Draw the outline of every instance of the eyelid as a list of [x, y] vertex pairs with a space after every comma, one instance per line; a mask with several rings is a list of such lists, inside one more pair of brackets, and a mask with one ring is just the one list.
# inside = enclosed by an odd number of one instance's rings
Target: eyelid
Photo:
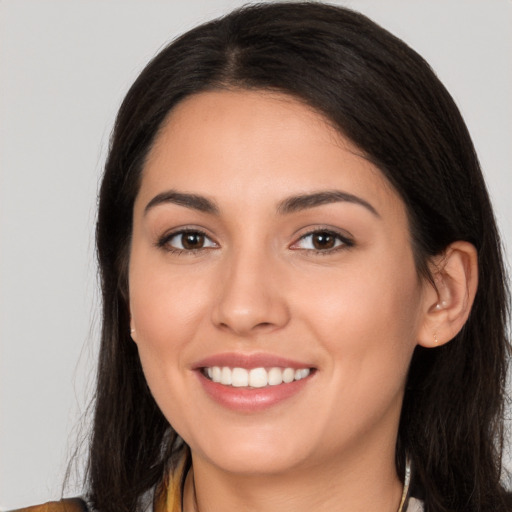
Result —
[[[168, 252], [179, 254], [182, 253], [193, 254], [202, 251], [220, 247], [218, 243], [202, 229], [194, 226], [182, 226], [184, 227], [175, 228], [167, 232], [163, 235], [159, 237], [155, 245], [160, 248]], [[174, 247], [168, 243], [174, 238], [187, 233], [199, 234], [212, 243], [211, 245], [194, 249], [189, 249]]]
[[[216, 241], [201, 228], [193, 226], [182, 226], [173, 229], [160, 236], [154, 245], [170, 253], [181, 253], [192, 254], [220, 247]], [[289, 247], [291, 250], [298, 250], [316, 253], [329, 254], [337, 251], [341, 249], [347, 249], [353, 247], [355, 243], [352, 236], [346, 232], [330, 227], [325, 227], [319, 226], [308, 231], [300, 235]], [[208, 245], [194, 249], [188, 249], [170, 246], [169, 242], [174, 238], [187, 233], [199, 234], [209, 241]], [[335, 237], [336, 241], [334, 247], [322, 249], [310, 248], [303, 248], [299, 247], [299, 243], [316, 234], [326, 234]]]
[[[312, 229], [301, 235], [289, 248], [293, 250], [300, 250], [317, 253], [328, 254], [335, 252], [339, 250], [346, 249], [353, 247], [355, 243], [352, 236], [347, 233], [328, 227], [317, 227], [319, 228]], [[336, 238], [336, 243], [334, 247], [325, 249], [305, 248], [297, 247], [300, 242], [316, 234], [327, 234]]]

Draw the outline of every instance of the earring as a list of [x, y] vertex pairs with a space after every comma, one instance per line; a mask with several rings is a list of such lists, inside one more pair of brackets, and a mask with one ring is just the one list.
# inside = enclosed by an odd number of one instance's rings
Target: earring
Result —
[[437, 345], [438, 345], [439, 342], [437, 337], [437, 333], [434, 332], [433, 336], [434, 338], [434, 344]]
[[436, 304], [435, 309], [438, 310], [444, 309], [446, 306], [446, 301], [441, 301], [441, 302]]
[[131, 328], [130, 331], [131, 336], [133, 336], [135, 333], [135, 329], [133, 328]]

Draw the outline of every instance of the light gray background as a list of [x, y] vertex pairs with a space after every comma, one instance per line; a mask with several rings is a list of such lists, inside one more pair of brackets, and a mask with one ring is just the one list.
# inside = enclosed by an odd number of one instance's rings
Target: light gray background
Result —
[[[171, 1], [141, 0], [0, 0], [0, 508], [11, 508], [59, 497], [63, 475], [77, 435], [77, 425], [90, 397], [98, 332], [98, 300], [93, 235], [97, 188], [114, 115], [124, 93], [148, 59], [168, 40], [194, 25], [244, 3], [236, 0]], [[488, 182], [506, 245], [512, 249], [511, 165], [512, 161], [512, 2], [508, 0], [355, 0], [337, 2], [362, 11], [408, 42], [428, 60], [457, 100], [473, 136]]]

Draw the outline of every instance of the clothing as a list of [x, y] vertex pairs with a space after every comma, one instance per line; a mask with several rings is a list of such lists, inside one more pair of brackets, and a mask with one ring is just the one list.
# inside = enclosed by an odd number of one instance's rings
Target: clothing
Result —
[[65, 499], [58, 502], [51, 502], [41, 505], [20, 509], [12, 512], [88, 512], [88, 508], [83, 500], [79, 498], [72, 498], [70, 499]]
[[407, 508], [405, 512], [422, 512], [424, 511], [424, 507], [422, 501], [418, 499], [410, 497], [408, 505]]
[[[181, 500], [184, 462], [182, 461], [170, 477], [168, 482], [164, 485], [155, 490], [149, 492], [142, 498], [144, 512], [181, 512]], [[85, 501], [76, 498], [71, 500], [67, 499], [38, 506], [26, 508], [10, 512], [99, 512], [94, 510], [86, 505]], [[408, 501], [407, 507], [403, 512], [423, 512], [424, 508], [422, 502], [415, 498], [411, 497]]]

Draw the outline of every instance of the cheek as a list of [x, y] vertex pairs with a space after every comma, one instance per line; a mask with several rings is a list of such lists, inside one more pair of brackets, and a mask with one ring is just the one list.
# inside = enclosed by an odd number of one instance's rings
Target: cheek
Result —
[[208, 274], [205, 269], [175, 266], [169, 265], [165, 260], [165, 256], [141, 249], [132, 251], [129, 270], [130, 312], [138, 334], [145, 339], [156, 340], [162, 337], [169, 340], [179, 339], [182, 332], [192, 328], [208, 303], [210, 299], [211, 288], [208, 284]]
[[192, 340], [198, 339], [199, 324], [205, 320], [208, 303], [212, 300], [209, 296], [210, 290], [203, 279], [196, 278], [183, 272], [172, 272], [164, 268], [148, 264], [146, 260], [133, 257], [130, 269], [130, 306], [133, 324], [136, 330], [136, 342], [145, 378], [153, 396], [161, 411], [175, 430], [181, 433], [193, 431], [187, 415], [182, 412], [190, 408], [191, 397], [190, 392], [190, 373], [187, 368], [190, 358], [189, 354]]
[[172, 269], [158, 258], [134, 251], [131, 256], [129, 275], [130, 297], [130, 309], [132, 324], [136, 331], [136, 341], [141, 361], [148, 384], [158, 401], [159, 389], [163, 392], [170, 381], [185, 369], [185, 363], [190, 342], [196, 338], [199, 326], [208, 317], [207, 313], [208, 305], [211, 301], [212, 288], [202, 273]]
[[378, 265], [367, 263], [364, 258], [346, 269], [340, 268], [334, 273], [331, 268], [325, 279], [316, 279], [315, 284], [304, 282], [304, 291], [297, 294], [305, 298], [300, 307], [304, 321], [315, 334], [342, 369], [357, 379], [367, 378], [372, 379], [395, 373], [405, 376], [416, 342], [420, 319], [422, 291], [412, 259], [408, 254], [399, 259], [395, 253], [386, 260], [385, 255], [381, 256]]
[[[343, 425], [352, 432], [359, 432], [362, 427], [375, 424], [388, 417], [393, 430], [398, 416], [409, 365], [416, 343], [421, 294], [413, 264], [410, 272], [395, 275], [388, 266], [387, 272], [372, 271], [367, 267], [359, 272], [353, 267], [350, 275], [343, 273], [319, 286], [312, 292], [312, 286], [302, 308], [304, 321], [330, 357], [325, 369], [330, 385], [331, 393], [326, 407], [332, 424]], [[336, 433], [331, 441], [336, 442]]]

